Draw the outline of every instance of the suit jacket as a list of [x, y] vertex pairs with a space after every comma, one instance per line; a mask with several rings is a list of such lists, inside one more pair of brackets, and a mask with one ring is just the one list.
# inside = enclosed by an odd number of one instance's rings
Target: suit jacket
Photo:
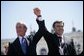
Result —
[[[42, 32], [42, 25], [44, 24], [40, 24], [43, 22], [39, 21], [38, 23], [39, 29], [33, 37], [33, 40], [31, 40], [31, 38], [28, 39], [30, 43], [29, 42], [28, 51], [27, 49], [28, 54], [25, 55], [36, 55], [36, 45], [42, 36], [43, 34], [42, 35], [43, 30]], [[13, 43], [9, 44], [9, 46], [8, 50], [7, 55], [24, 55], [24, 53], [22, 51], [20, 43], [19, 38], [16, 38], [16, 39]]]
[[[44, 19], [42, 23], [41, 24], [43, 25], [40, 25], [44, 27], [42, 27], [43, 33], [43, 35], [47, 43], [49, 51], [48, 55], [60, 55], [59, 50], [59, 44], [60, 46], [59, 42], [60, 43], [58, 38], [60, 38], [55, 34], [51, 34], [53, 33], [48, 32], [45, 26]], [[64, 55], [75, 55], [76, 53], [74, 49], [71, 45], [72, 44], [69, 44], [65, 43], [64, 46]]]

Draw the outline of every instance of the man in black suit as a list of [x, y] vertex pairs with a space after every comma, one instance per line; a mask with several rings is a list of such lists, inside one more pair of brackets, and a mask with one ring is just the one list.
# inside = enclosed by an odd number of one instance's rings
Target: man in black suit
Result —
[[[39, 10], [41, 9], [37, 8], [39, 17], [37, 19], [38, 21], [42, 21], [43, 22], [41, 26], [42, 26], [42, 29], [43, 35], [47, 43], [49, 51], [48, 55], [75, 55], [76, 54], [75, 50], [71, 47], [71, 44], [64, 43], [63, 41], [63, 37], [62, 36], [64, 31], [63, 27], [64, 29], [64, 23], [61, 21], [55, 21], [53, 24], [53, 28], [55, 32], [54, 34], [51, 33], [47, 31], [46, 27], [45, 26], [44, 19], [43, 21], [40, 13], [39, 15], [40, 11]], [[35, 15], [37, 15], [36, 13]], [[72, 51], [72, 49], [73, 49], [73, 50]]]
[[[42, 32], [42, 28], [41, 25], [42, 25], [40, 21], [38, 22], [39, 28], [39, 29], [33, 37], [33, 40], [31, 40], [31, 37], [30, 39], [26, 37], [28, 36], [25, 36], [27, 29], [26, 25], [19, 22], [16, 24], [16, 27], [17, 37], [14, 42], [9, 44], [9, 46], [8, 50], [7, 55], [36, 55], [36, 45], [39, 40], [42, 36], [44, 34], [40, 33]], [[37, 11], [33, 12], [36, 13], [36, 12]], [[38, 15], [37, 18], [39, 17]], [[36, 10], [35, 8], [34, 10]], [[40, 24], [39, 25], [39, 23], [40, 23]]]

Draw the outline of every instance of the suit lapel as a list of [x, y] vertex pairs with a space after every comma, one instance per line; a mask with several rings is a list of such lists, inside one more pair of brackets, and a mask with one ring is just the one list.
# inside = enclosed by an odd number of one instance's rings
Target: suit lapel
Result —
[[20, 43], [18, 36], [17, 38], [14, 43], [14, 44], [16, 51], [19, 55], [23, 54], [23, 53]]
[[28, 39], [26, 38], [25, 38], [27, 42], [28, 47], [30, 43]]

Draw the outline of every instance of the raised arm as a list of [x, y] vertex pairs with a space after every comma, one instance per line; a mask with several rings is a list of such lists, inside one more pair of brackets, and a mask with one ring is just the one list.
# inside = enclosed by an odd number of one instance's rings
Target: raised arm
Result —
[[53, 42], [54, 43], [53, 39], [54, 40], [55, 39], [51, 36], [53, 35], [49, 32], [48, 31], [45, 26], [45, 23], [43, 19], [42, 20], [41, 10], [39, 8], [35, 8], [34, 10], [34, 14], [38, 17], [37, 18], [36, 20], [39, 26], [40, 31], [39, 29], [41, 35], [42, 34], [43, 35], [45, 39], [48, 44], [48, 46], [52, 46], [53, 45], [49, 43]]

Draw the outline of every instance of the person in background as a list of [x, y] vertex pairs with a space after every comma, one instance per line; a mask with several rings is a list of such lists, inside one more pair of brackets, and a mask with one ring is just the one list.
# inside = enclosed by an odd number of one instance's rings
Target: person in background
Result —
[[47, 50], [44, 48], [43, 47], [40, 51], [40, 55], [47, 55]]

